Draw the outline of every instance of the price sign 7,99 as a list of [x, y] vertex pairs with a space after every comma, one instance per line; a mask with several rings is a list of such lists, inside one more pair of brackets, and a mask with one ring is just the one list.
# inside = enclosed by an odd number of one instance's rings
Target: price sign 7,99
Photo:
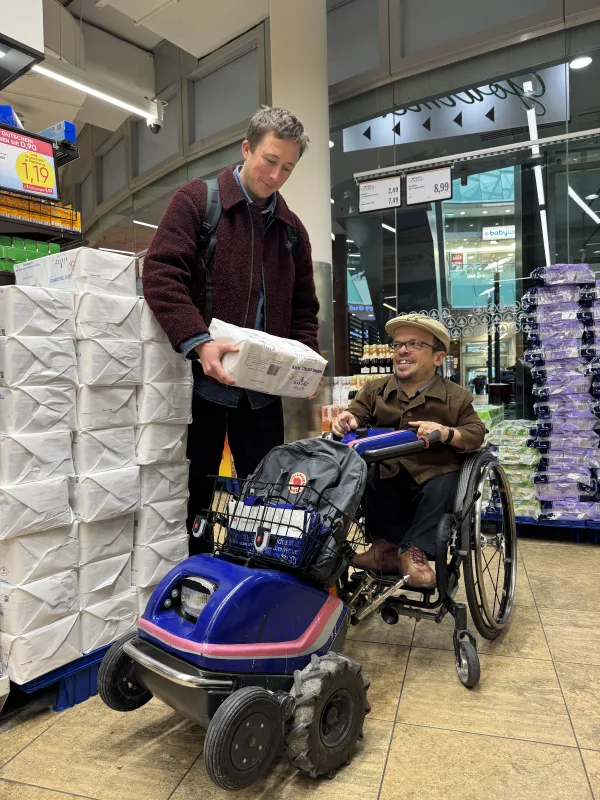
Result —
[[400, 177], [393, 177], [359, 183], [359, 212], [364, 212], [397, 207], [401, 206], [401, 181]]
[[452, 198], [452, 174], [450, 166], [440, 169], [411, 173], [406, 176], [407, 205], [412, 205], [437, 201], [438, 200], [447, 200]]

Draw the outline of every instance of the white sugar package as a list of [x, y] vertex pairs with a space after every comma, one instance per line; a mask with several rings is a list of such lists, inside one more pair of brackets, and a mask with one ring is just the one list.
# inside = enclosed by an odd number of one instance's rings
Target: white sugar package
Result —
[[0, 485], [8, 485], [41, 481], [70, 475], [74, 473], [73, 461], [71, 451], [71, 433], [67, 431], [56, 431], [47, 433], [0, 435]]
[[189, 461], [171, 462], [145, 465], [140, 467], [141, 495], [142, 505], [188, 497]]
[[76, 386], [31, 386], [27, 385], [17, 388], [1, 388], [0, 393], [0, 434], [30, 434], [48, 432], [58, 430], [72, 430], [77, 428], [76, 405]]
[[147, 424], [157, 422], [162, 422], [176, 424], [189, 424], [192, 420], [192, 406], [193, 384], [191, 380], [184, 382], [160, 383], [145, 383], [137, 388], [137, 397], [138, 419], [139, 424]]
[[129, 467], [129, 468], [77, 476], [70, 480], [70, 489], [71, 503], [76, 519], [81, 522], [90, 522], [109, 519], [127, 514], [138, 509], [140, 505], [140, 494], [139, 467]]
[[153, 585], [148, 587], [138, 587], [135, 589], [137, 597], [137, 606], [138, 616], [141, 617], [144, 613], [147, 605], [156, 586], [157, 585]]
[[108, 386], [117, 385], [133, 385], [141, 383], [142, 373], [142, 346], [141, 342], [113, 339], [90, 339], [77, 342], [76, 349], [79, 379], [79, 384]]
[[79, 611], [80, 605], [78, 588], [77, 571], [71, 569], [24, 585], [14, 586], [0, 581], [0, 611], [2, 618], [2, 632], [12, 635], [17, 635], [49, 625], [62, 618]]
[[132, 553], [134, 541], [134, 514], [130, 513], [113, 519], [87, 523], [79, 522], [79, 546], [78, 557], [80, 566], [84, 566], [90, 563]]
[[136, 589], [132, 587], [128, 592], [105, 600], [97, 604], [86, 607], [81, 613], [81, 632], [82, 652], [85, 654], [111, 643], [135, 626], [138, 616], [138, 606]]
[[79, 589], [82, 609], [95, 604], [130, 591], [132, 583], [132, 557], [131, 552], [82, 565], [79, 570]]
[[74, 470], [76, 474], [85, 474], [120, 469], [136, 465], [135, 452], [135, 431], [133, 427], [127, 428], [117, 428], [93, 431], [79, 431], [73, 434], [72, 450], [73, 454]]
[[86, 431], [135, 426], [137, 419], [135, 386], [80, 386], [77, 396], [77, 417], [79, 429]]
[[164, 342], [168, 343], [168, 337], [157, 321], [146, 300], [139, 299], [141, 318], [140, 336], [143, 342], [149, 341]]
[[99, 294], [85, 292], [76, 298], [76, 339], [119, 339], [135, 341], [140, 339], [140, 326], [141, 318], [138, 298], [134, 296], [119, 296]]
[[134, 546], [147, 545], [165, 539], [182, 537], [187, 535], [186, 523], [187, 513], [187, 498], [179, 498], [179, 499], [163, 501], [143, 506], [135, 515]]
[[134, 547], [132, 565], [132, 582], [134, 586], [144, 588], [158, 584], [166, 574], [189, 555], [189, 542], [188, 535], [159, 541], [146, 545]]
[[15, 277], [17, 285], [35, 286], [67, 290], [78, 293], [89, 292], [99, 294], [136, 296], [136, 279], [135, 258], [120, 254], [81, 247], [15, 265]]
[[11, 387], [42, 384], [63, 385], [77, 385], [77, 363], [73, 338], [19, 337], [0, 337], [0, 385]]
[[67, 570], [77, 569], [79, 564], [79, 547], [77, 522], [71, 525], [22, 536], [0, 542], [0, 579], [12, 585], [18, 585], [33, 582], [45, 577]]
[[2, 665], [7, 671], [10, 679], [18, 685], [26, 683], [75, 660], [81, 656], [80, 614], [77, 612], [42, 628], [15, 636], [0, 632], [0, 656]]
[[136, 430], [136, 451], [137, 463], [141, 465], [163, 462], [180, 462], [186, 459], [187, 438], [188, 426], [162, 423], [153, 424], [139, 426]]
[[75, 334], [74, 309], [74, 295], [70, 292], [43, 288], [11, 285], [0, 287], [0, 336], [47, 336], [73, 338]]
[[316, 393], [328, 362], [305, 344], [289, 339], [274, 336], [261, 331], [239, 327], [213, 318], [209, 330], [212, 337], [217, 342], [235, 345], [239, 351], [225, 354], [222, 361], [223, 368], [236, 382], [237, 387], [279, 396], [306, 398]]
[[174, 350], [169, 343], [151, 341], [143, 343], [143, 383], [159, 383], [178, 382], [190, 380], [192, 373], [191, 361], [183, 359], [181, 355]]
[[33, 483], [0, 487], [0, 541], [62, 526], [69, 525], [73, 522], [73, 516], [69, 501], [68, 479], [64, 477]]

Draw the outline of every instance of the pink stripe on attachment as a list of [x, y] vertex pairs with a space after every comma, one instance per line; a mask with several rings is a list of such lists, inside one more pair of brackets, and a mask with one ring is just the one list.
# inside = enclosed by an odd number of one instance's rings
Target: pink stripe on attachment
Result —
[[342, 601], [338, 598], [330, 594], [326, 601], [317, 614], [314, 620], [298, 639], [284, 642], [276, 642], [241, 644], [221, 644], [199, 643], [194, 642], [189, 639], [177, 636], [166, 631], [148, 620], [141, 618], [137, 621], [139, 628], [173, 648], [188, 652], [214, 657], [237, 658], [268, 657], [287, 657], [304, 654], [319, 639], [328, 623], [336, 612], [341, 611]]

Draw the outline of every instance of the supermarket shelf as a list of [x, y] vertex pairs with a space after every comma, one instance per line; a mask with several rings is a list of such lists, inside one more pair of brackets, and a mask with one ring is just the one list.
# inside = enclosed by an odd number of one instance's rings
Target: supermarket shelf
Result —
[[81, 232], [77, 231], [50, 225], [8, 217], [0, 215], [0, 235], [4, 235], [11, 236], [36, 239], [60, 244], [62, 249], [75, 246], [83, 241]]

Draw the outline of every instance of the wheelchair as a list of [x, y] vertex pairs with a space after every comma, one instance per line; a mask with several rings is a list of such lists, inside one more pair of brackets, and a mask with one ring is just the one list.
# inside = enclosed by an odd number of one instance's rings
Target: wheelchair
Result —
[[[437, 528], [435, 562], [436, 586], [409, 585], [408, 577], [371, 570], [348, 570], [340, 584], [340, 595], [350, 609], [350, 624], [356, 625], [377, 611], [385, 624], [396, 624], [401, 616], [441, 622], [448, 613], [455, 619], [453, 639], [457, 675], [464, 687], [473, 688], [481, 680], [476, 638], [467, 627], [467, 605], [457, 600], [461, 570], [464, 575], [466, 598], [472, 620], [478, 633], [486, 640], [495, 640], [509, 623], [515, 595], [517, 559], [516, 526], [510, 488], [505, 472], [494, 454], [486, 447], [466, 455], [460, 472], [457, 492], [452, 512], [442, 515]], [[423, 438], [406, 433], [407, 442], [387, 446], [381, 441], [387, 437], [374, 430], [360, 432], [354, 443], [367, 464], [374, 466], [386, 460], [418, 453], [440, 438], [438, 433]], [[363, 507], [360, 513], [360, 524], [365, 525]], [[398, 439], [401, 432], [389, 436]]]

